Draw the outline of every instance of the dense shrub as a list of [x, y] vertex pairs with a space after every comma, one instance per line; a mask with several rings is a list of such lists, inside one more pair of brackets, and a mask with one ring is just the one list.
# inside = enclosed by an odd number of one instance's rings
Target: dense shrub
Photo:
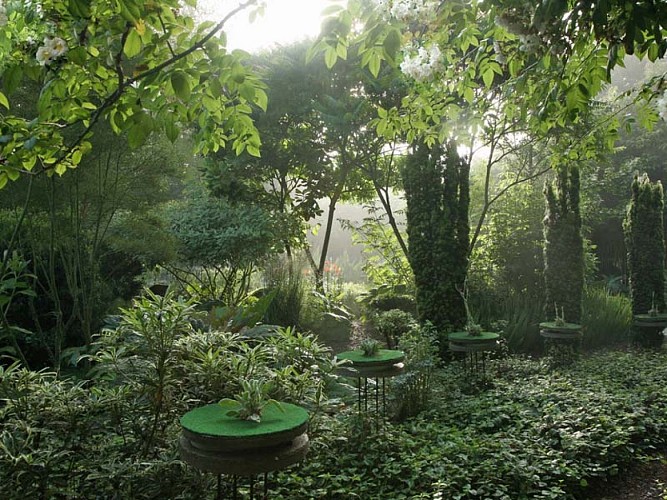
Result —
[[395, 348], [403, 335], [409, 331], [415, 324], [415, 319], [411, 314], [398, 309], [392, 309], [392, 310], [381, 312], [377, 314], [374, 319], [375, 326], [378, 332], [384, 339], [388, 347], [391, 349]]
[[[498, 329], [510, 352], [536, 354], [542, 352], [542, 340], [539, 334], [539, 322], [543, 320], [544, 311], [542, 299], [530, 295], [520, 294], [513, 294], [498, 300], [499, 320], [493, 323], [502, 323], [502, 328]], [[497, 328], [492, 328], [493, 324], [488, 325], [494, 332]]]
[[105, 332], [97, 342], [90, 379], [79, 381], [59, 378], [55, 373], [29, 371], [16, 363], [0, 371], [0, 497], [9, 499], [40, 498], [204, 498], [212, 488], [211, 479], [178, 460], [179, 417], [192, 408], [235, 395], [241, 380], [254, 379], [272, 381], [272, 397], [305, 405], [315, 416], [324, 405], [327, 387], [333, 383], [336, 365], [329, 351], [312, 337], [289, 329], [279, 330], [274, 337], [249, 343], [234, 333], [195, 331], [192, 325], [197, 313], [192, 304], [150, 294], [134, 302], [134, 307], [123, 311], [118, 327]]

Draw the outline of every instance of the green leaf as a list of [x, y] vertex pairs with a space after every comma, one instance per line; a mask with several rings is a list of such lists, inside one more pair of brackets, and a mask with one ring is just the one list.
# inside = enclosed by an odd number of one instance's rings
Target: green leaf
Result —
[[18, 65], [9, 67], [2, 75], [2, 79], [4, 84], [5, 91], [9, 94], [13, 93], [19, 86], [23, 76], [23, 69]]
[[188, 75], [182, 71], [178, 71], [173, 73], [171, 77], [171, 84], [175, 94], [184, 101], [188, 101], [191, 95], [191, 90], [190, 81]]
[[140, 35], [135, 28], [132, 28], [129, 33], [124, 45], [123, 51], [128, 58], [132, 58], [136, 56], [141, 52], [142, 46], [141, 36]]
[[369, 61], [369, 70], [374, 77], [377, 77], [379, 73], [381, 64], [381, 59], [378, 53], [373, 53]]
[[345, 60], [347, 57], [347, 47], [342, 43], [338, 43], [336, 47], [337, 56], [342, 59]]
[[325, 53], [325, 63], [327, 67], [327, 68], [331, 69], [335, 64], [337, 59], [337, 53], [335, 47], [328, 46]]
[[152, 132], [154, 124], [151, 116], [143, 112], [139, 112], [131, 117], [132, 124], [128, 129], [128, 143], [131, 148], [136, 148], [142, 145], [150, 134]]
[[260, 89], [256, 89], [255, 98], [255, 102], [259, 108], [265, 111], [267, 110], [268, 100], [267, 93]]
[[165, 132], [168, 139], [173, 143], [177, 140], [180, 134], [180, 130], [173, 119], [168, 119], [165, 124]]
[[239, 406], [238, 402], [232, 399], [226, 398], [221, 400], [220, 400], [218, 404], [224, 410], [237, 410]]
[[492, 68], [488, 68], [483, 74], [482, 77], [486, 87], [489, 88], [492, 86], [495, 75], [495, 74]]
[[474, 90], [470, 87], [466, 87], [464, 90], [463, 96], [466, 101], [471, 104], [473, 103], [474, 99]]
[[254, 102], [255, 100], [256, 91], [255, 87], [251, 84], [246, 83], [239, 86], [239, 91], [240, 95], [245, 99], [250, 102]]
[[83, 153], [80, 149], [76, 149], [72, 154], [71, 156], [71, 160], [74, 165], [79, 165], [81, 161]]
[[7, 98], [4, 93], [0, 92], [0, 104], [1, 104], [7, 109], [11, 108], [10, 107], [9, 102]]
[[27, 150], [32, 150], [34, 147], [37, 141], [37, 137], [35, 136], [33, 136], [24, 142], [24, 148]]
[[78, 46], [67, 52], [67, 56], [68, 60], [78, 65], [82, 65], [86, 62], [88, 55], [84, 46]]

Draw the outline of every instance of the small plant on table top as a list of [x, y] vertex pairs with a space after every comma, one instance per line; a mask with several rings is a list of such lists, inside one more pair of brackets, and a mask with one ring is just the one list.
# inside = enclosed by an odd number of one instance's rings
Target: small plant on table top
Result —
[[235, 416], [241, 419], [260, 423], [263, 410], [272, 404], [282, 412], [285, 412], [280, 403], [274, 399], [268, 398], [268, 394], [271, 388], [271, 383], [259, 380], [241, 380], [242, 391], [232, 399], [227, 398], [220, 400], [219, 405], [226, 410], [226, 416]]
[[653, 291], [652, 296], [651, 309], [649, 309], [648, 313], [650, 317], [655, 317], [657, 316], [659, 312], [656, 306], [655, 301], [655, 294]]
[[564, 307], [561, 307], [560, 316], [559, 313], [558, 308], [556, 303], [554, 303], [555, 313], [555, 318], [554, 322], [556, 326], [562, 326], [566, 323], [564, 315]]
[[360, 347], [366, 357], [370, 357], [374, 356], [378, 353], [380, 345], [378, 341], [373, 339], [365, 339], [360, 343]]

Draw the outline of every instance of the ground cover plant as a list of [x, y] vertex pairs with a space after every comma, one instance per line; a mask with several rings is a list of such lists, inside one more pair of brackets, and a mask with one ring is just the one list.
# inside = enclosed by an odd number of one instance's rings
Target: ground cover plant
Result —
[[437, 390], [430, 409], [414, 419], [389, 427], [382, 433], [370, 436], [360, 432], [354, 421], [334, 417], [321, 424], [323, 433], [316, 437], [310, 455], [303, 465], [288, 473], [281, 473], [276, 480], [277, 498], [433, 498], [450, 499], [473, 498], [586, 498], [594, 492], [598, 480], [614, 477], [639, 458], [652, 455], [665, 445], [667, 376], [664, 372], [667, 361], [660, 353], [617, 351], [598, 353], [576, 365], [560, 371], [551, 371], [543, 361], [520, 358], [496, 362], [493, 367], [494, 382], [492, 388], [467, 392], [457, 365], [440, 370], [433, 385]]
[[303, 404], [311, 410], [311, 451], [304, 462], [272, 477], [273, 498], [586, 498], [596, 481], [616, 476], [627, 466], [664, 448], [667, 425], [667, 358], [660, 352], [617, 350], [597, 353], [566, 368], [553, 371], [545, 361], [510, 357], [492, 362], [485, 384], [465, 377], [457, 362], [436, 369], [413, 333], [401, 344], [418, 363], [414, 370], [423, 370], [420, 384], [414, 385], [418, 372], [398, 387], [397, 412], [413, 390], [422, 411], [400, 422], [388, 422], [381, 431], [369, 434], [367, 422], [356, 414], [354, 391], [346, 392], [344, 381], [335, 378], [331, 352], [312, 337], [286, 328], [269, 339], [248, 343], [237, 334], [195, 331], [191, 320], [198, 315], [192, 304], [149, 295], [124, 312], [118, 327], [104, 334], [96, 344], [95, 369], [87, 380], [57, 377], [55, 373], [28, 371], [16, 363], [1, 370], [0, 489], [4, 498], [203, 498], [213, 489], [214, 477], [194, 470], [178, 459], [179, 416], [195, 405], [235, 393], [241, 380], [247, 377], [272, 381], [271, 398]]

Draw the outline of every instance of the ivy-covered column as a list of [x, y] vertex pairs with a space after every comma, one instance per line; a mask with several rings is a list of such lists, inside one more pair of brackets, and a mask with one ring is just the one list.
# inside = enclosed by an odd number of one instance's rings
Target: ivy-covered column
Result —
[[648, 314], [652, 309], [657, 313], [665, 313], [664, 271], [665, 267], [665, 248], [663, 218], [663, 189], [660, 182], [651, 183], [648, 177], [645, 173], [642, 177], [635, 176], [631, 188], [631, 199], [624, 222], [625, 239], [627, 255], [628, 275], [633, 314]]
[[583, 238], [581, 232], [581, 217], [579, 205], [580, 195], [580, 184], [579, 171], [576, 166], [567, 166], [559, 169], [555, 180], [545, 184], [546, 211], [544, 221], [544, 269], [546, 300], [546, 313], [548, 318], [555, 318], [557, 307], [559, 316], [569, 323], [580, 323], [582, 312], [582, 299], [584, 280], [584, 259]]
[[459, 290], [463, 290], [467, 273], [469, 242], [469, 167], [467, 162], [458, 155], [455, 144], [451, 142], [444, 146], [438, 145], [431, 147], [421, 144], [416, 145], [412, 154], [408, 158], [402, 173], [407, 205], [408, 258], [415, 277], [419, 321], [430, 321], [442, 332], [462, 329], [466, 322], [465, 306]]

